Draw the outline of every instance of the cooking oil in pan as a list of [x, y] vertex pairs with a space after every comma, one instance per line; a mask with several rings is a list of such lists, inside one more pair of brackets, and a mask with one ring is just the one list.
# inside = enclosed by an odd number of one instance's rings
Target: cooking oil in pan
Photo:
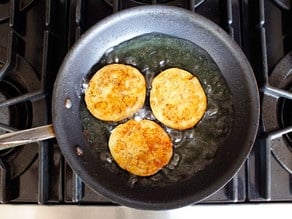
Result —
[[[141, 109], [132, 117], [119, 122], [104, 122], [93, 117], [86, 108], [84, 101], [81, 101], [81, 115], [84, 134], [88, 142], [89, 147], [96, 158], [100, 160], [107, 169], [115, 174], [123, 172], [127, 175], [129, 188], [137, 184], [148, 186], [166, 185], [175, 182], [186, 179], [203, 169], [212, 162], [230, 129], [233, 116], [231, 97], [228, 86], [221, 74], [219, 69], [208, 53], [204, 50], [191, 42], [162, 34], [153, 33], [134, 38], [108, 50], [99, 62], [94, 66], [88, 75], [88, 79], [100, 68], [105, 65], [115, 63], [119, 63], [131, 65], [139, 69], [146, 79], [147, 87], [147, 97], [143, 108]], [[142, 177], [134, 176], [120, 169], [114, 161], [108, 149], [108, 140], [112, 130], [118, 125], [132, 118], [137, 119], [147, 119], [155, 121], [162, 126], [172, 139], [174, 149], [172, 158], [167, 166], [163, 168], [155, 175], [148, 177]], [[196, 126], [190, 129], [182, 131], [169, 128], [157, 121], [153, 115], [149, 103], [149, 95], [153, 78], [162, 71], [171, 67], [176, 67], [184, 69], [195, 75], [199, 79], [206, 94], [208, 103], [207, 109], [204, 116]]]

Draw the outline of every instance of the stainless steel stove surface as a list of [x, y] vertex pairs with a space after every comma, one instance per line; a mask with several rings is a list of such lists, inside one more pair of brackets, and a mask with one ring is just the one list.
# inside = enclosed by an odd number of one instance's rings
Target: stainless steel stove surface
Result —
[[[292, 202], [292, 93], [292, 28], [291, 24], [292, 16], [291, 5], [289, 1], [282, 0], [227, 0], [223, 1], [215, 0], [148, 0], [85, 0], [62, 0], [58, 1], [52, 0], [1, 0], [0, 5], [0, 134], [43, 125], [51, 123], [51, 98], [54, 81], [61, 63], [66, 53], [78, 38], [95, 23], [111, 14], [124, 9], [145, 4], [163, 4], [172, 5], [188, 9], [204, 16], [221, 26], [239, 44], [249, 60], [254, 70], [261, 93], [261, 125], [251, 154], [245, 164], [227, 185], [202, 203], [227, 203]], [[0, 203], [7, 204], [48, 204], [63, 205], [70, 204], [104, 206], [115, 206], [115, 204], [95, 193], [83, 183], [81, 179], [73, 172], [64, 159], [59, 149], [57, 141], [53, 139], [19, 147], [14, 149], [0, 151]]]

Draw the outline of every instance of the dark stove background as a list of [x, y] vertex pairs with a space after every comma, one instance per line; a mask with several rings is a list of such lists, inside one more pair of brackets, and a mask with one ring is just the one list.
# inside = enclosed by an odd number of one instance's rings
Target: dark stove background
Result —
[[[47, 124], [51, 122], [51, 94], [54, 81], [60, 65], [67, 51], [86, 30], [103, 18], [111, 14], [124, 9], [145, 4], [166, 4], [185, 8], [198, 13], [210, 19], [227, 31], [242, 48], [249, 60], [254, 70], [260, 88], [262, 88], [261, 97], [263, 103], [268, 94], [267, 85], [273, 84], [268, 82], [277, 63], [292, 50], [292, 39], [291, 26], [292, 14], [289, 1], [255, 0], [144, 0], [41, 0], [13, 0], [0, 2], [0, 133]], [[0, 203], [53, 203], [62, 204], [67, 203], [90, 204], [112, 204], [106, 199], [96, 194], [88, 188], [66, 163], [60, 152], [56, 140], [51, 140], [25, 146], [9, 151], [0, 152]], [[203, 203], [219, 203], [292, 200], [292, 178], [290, 173], [280, 164], [271, 151], [271, 144], [266, 141], [268, 134], [284, 128], [269, 124], [270, 112], [263, 104], [262, 109], [261, 127], [253, 150], [248, 160], [235, 177], [222, 189], [208, 199]], [[11, 84], [13, 91], [7, 91], [7, 84]], [[17, 119], [18, 114], [23, 117]], [[289, 83], [291, 89], [292, 79]]]

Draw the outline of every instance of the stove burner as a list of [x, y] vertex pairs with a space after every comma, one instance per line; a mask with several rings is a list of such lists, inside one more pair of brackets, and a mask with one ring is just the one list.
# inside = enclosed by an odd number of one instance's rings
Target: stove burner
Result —
[[[22, 57], [17, 55], [16, 58], [15, 68], [8, 72], [5, 77], [0, 83], [0, 127], [1, 133], [18, 129], [24, 129], [41, 125], [47, 122], [46, 119], [46, 105], [43, 99], [31, 102], [25, 99], [16, 104], [6, 105], [5, 102], [14, 98], [18, 98], [30, 92], [34, 92], [40, 89], [40, 82], [35, 71], [32, 68]], [[33, 162], [37, 156], [38, 152], [38, 148], [35, 143], [16, 148], [0, 151], [0, 159], [3, 163], [5, 167], [10, 168], [7, 172], [9, 179], [13, 179], [23, 173]], [[45, 113], [38, 113], [43, 112]]]
[[[1, 108], [0, 109], [0, 118], [1, 124], [5, 124], [8, 125], [10, 120], [10, 116], [8, 107], [3, 107]], [[1, 102], [5, 100], [6, 100], [6, 98], [1, 92], [0, 95], [0, 102]], [[0, 134], [3, 134], [7, 132], [0, 129]], [[1, 150], [0, 153], [1, 155]], [[2, 88], [2, 85], [1, 86]]]
[[[9, 128], [10, 130], [17, 129], [23, 129], [28, 127], [32, 124], [30, 124], [32, 113], [32, 109], [31, 103], [25, 102], [10, 106], [6, 106], [0, 107], [0, 114], [1, 122], [0, 127], [1, 133], [5, 132], [6, 133]], [[22, 172], [27, 168], [27, 164], [30, 163], [33, 158], [32, 156], [22, 155], [22, 148], [14, 148], [0, 151], [0, 157], [5, 163], [9, 164], [9, 166], [12, 171], [10, 177], [13, 178], [18, 175]], [[14, 79], [18, 79], [17, 78], [14, 71], [9, 74], [10, 77], [0, 82], [0, 93], [1, 99], [0, 103], [5, 101], [11, 98], [16, 97], [20, 95], [24, 92], [22, 85], [17, 82], [10, 79], [12, 75]], [[23, 161], [23, 165], [15, 164]], [[20, 157], [26, 156], [27, 157], [24, 159]], [[35, 156], [34, 152], [33, 156]]]
[[[282, 127], [288, 127], [292, 126], [292, 100], [288, 99], [284, 99], [281, 106], [281, 118]], [[284, 137], [290, 147], [291, 151], [292, 149], [292, 133], [289, 133], [284, 136]], [[292, 87], [289, 91], [292, 93]]]
[[[5, 125], [8, 125], [10, 122], [10, 115], [8, 107], [3, 107], [1, 108], [0, 109], [0, 118], [1, 124], [0, 122], [1, 127]], [[8, 149], [6, 150], [0, 151], [0, 157], [4, 157], [5, 156], [13, 151], [13, 149]], [[1, 92], [0, 95], [0, 102], [4, 101], [5, 99], [6, 101], [6, 98]], [[1, 129], [0, 130], [0, 135], [6, 133], [6, 131]], [[2, 85], [1, 86], [2, 88]]]
[[263, 122], [264, 128], [268, 135], [266, 141], [273, 153], [278, 162], [290, 173], [292, 173], [292, 163], [290, 162], [292, 159], [292, 131], [291, 133], [292, 127], [292, 99], [291, 89], [292, 81], [292, 52], [290, 52], [280, 61], [274, 69], [269, 78], [270, 91], [274, 89], [274, 88], [279, 89], [286, 91], [285, 97], [281, 95], [278, 91], [266, 93], [263, 98], [262, 108]]
[[[15, 127], [16, 130], [17, 129], [22, 129], [28, 126], [28, 124], [31, 119], [31, 109], [30, 111], [31, 105], [30, 107], [28, 103], [22, 103], [12, 106], [5, 106], [0, 108], [0, 134], [4, 134], [8, 130], [12, 131], [14, 128], [8, 128], [11, 127]], [[21, 95], [22, 92], [18, 87], [15, 82], [5, 81], [1, 81], [0, 84], [0, 102], [3, 102], [10, 98], [12, 98]], [[10, 149], [6, 150], [0, 151], [0, 157], [7, 156], [11, 151], [12, 153], [13, 149]]]

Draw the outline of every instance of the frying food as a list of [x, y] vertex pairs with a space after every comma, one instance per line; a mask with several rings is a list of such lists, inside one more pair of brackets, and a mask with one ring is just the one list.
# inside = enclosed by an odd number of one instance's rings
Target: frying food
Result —
[[96, 72], [89, 82], [88, 88], [85, 93], [85, 101], [88, 109], [92, 115], [99, 119], [106, 121], [119, 121], [126, 118], [131, 116], [143, 106], [145, 100], [146, 92], [146, 83], [144, 78], [142, 74], [135, 68], [131, 66], [122, 64], [111, 64], [106, 66], [105, 66]]
[[162, 72], [157, 76], [153, 79], [151, 92], [150, 93], [150, 105], [153, 113], [156, 118], [161, 122], [167, 126], [171, 128], [182, 130], [186, 129], [191, 128], [198, 123], [203, 116], [206, 110], [207, 104], [207, 98], [203, 89], [199, 81], [195, 76], [188, 72], [182, 69], [176, 68], [171, 68]]
[[109, 148], [112, 155], [114, 159], [121, 168], [133, 174], [140, 176], [149, 176], [154, 174], [160, 170], [163, 167], [168, 164], [173, 152], [171, 139], [165, 131], [156, 123], [152, 121], [148, 120], [142, 120], [138, 121], [134, 120], [129, 120], [129, 121], [116, 127], [113, 131], [109, 139]]

